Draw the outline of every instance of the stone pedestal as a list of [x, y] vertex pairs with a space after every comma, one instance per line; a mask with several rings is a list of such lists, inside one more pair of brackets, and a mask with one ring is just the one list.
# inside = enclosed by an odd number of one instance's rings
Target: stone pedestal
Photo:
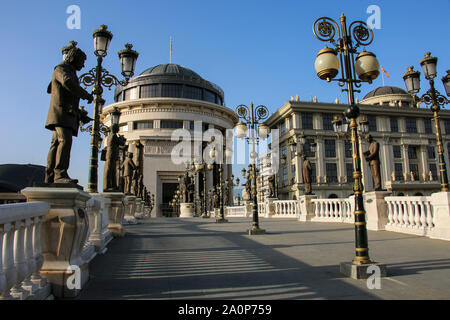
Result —
[[181, 203], [180, 206], [180, 218], [189, 218], [194, 217], [194, 211], [195, 213], [194, 204], [192, 203]]
[[124, 203], [125, 199], [125, 194], [118, 192], [104, 192], [103, 195], [105, 199], [110, 201], [107, 204], [105, 201], [105, 209], [108, 215], [109, 223], [107, 227], [109, 231], [111, 231], [113, 237], [121, 237], [125, 235], [125, 232], [122, 223], [124, 217], [125, 211], [125, 207]]
[[143, 202], [141, 198], [136, 198], [135, 201], [135, 218], [140, 219], [142, 219], [144, 216], [144, 214], [142, 202]]
[[385, 226], [388, 221], [388, 210], [386, 201], [383, 199], [387, 196], [391, 195], [391, 192], [385, 191], [371, 191], [363, 194], [364, 202], [364, 208], [366, 212], [367, 228], [369, 230], [377, 231], [381, 230], [385, 230]]
[[314, 207], [311, 200], [313, 199], [317, 199], [317, 195], [301, 195], [298, 200], [299, 202], [299, 208], [300, 212], [298, 221], [310, 221], [313, 216], [314, 218]]
[[103, 194], [95, 193], [91, 195], [92, 199], [88, 201], [88, 210], [91, 201], [98, 201], [99, 208], [91, 207], [96, 209], [92, 213], [88, 212], [90, 228], [89, 242], [95, 246], [96, 252], [101, 253], [105, 253], [107, 249], [106, 246], [113, 238], [112, 232], [108, 229], [109, 223], [109, 210], [111, 199], [109, 198], [105, 198]]
[[439, 192], [431, 194], [431, 204], [433, 208], [433, 217], [434, 229], [430, 230], [429, 237], [433, 239], [450, 240], [450, 192]]
[[346, 276], [355, 279], [366, 279], [377, 274], [381, 277], [387, 277], [387, 270], [386, 265], [374, 262], [369, 264], [354, 264], [351, 262], [342, 262], [340, 265], [340, 272]]
[[125, 205], [125, 212], [123, 224], [137, 224], [136, 217], [135, 219], [136, 207], [136, 196], [130, 195], [129, 195], [125, 197], [126, 202]]
[[26, 197], [28, 202], [41, 201], [48, 202], [51, 208], [45, 220], [42, 224], [41, 235], [41, 240], [42, 252], [44, 259], [40, 274], [52, 285], [52, 292], [55, 297], [60, 298], [69, 298], [76, 297], [89, 279], [89, 273], [88, 266], [83, 260], [81, 254], [88, 235], [88, 217], [86, 211], [86, 203], [91, 197], [89, 194], [76, 188], [67, 188], [38, 187], [34, 188], [27, 188], [21, 191]]
[[278, 200], [278, 198], [267, 198], [265, 199], [266, 211], [266, 217], [269, 218], [271, 216], [275, 215], [275, 208], [274, 201]]

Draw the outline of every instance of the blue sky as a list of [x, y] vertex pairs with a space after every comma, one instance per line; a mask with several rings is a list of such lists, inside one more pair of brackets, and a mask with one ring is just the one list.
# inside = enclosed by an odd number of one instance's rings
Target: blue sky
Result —
[[[438, 66], [439, 78], [450, 68], [450, 43], [448, 37], [450, 4], [448, 0], [433, 1], [425, 5], [423, 1], [330, 1], [326, 0], [310, 2], [287, 0], [269, 1], [239, 0], [217, 1], [213, 0], [129, 1], [68, 1], [58, 0], [20, 1], [2, 0], [0, 14], [0, 37], [3, 47], [0, 53], [1, 68], [0, 87], [2, 99], [0, 114], [3, 151], [0, 156], [0, 163], [29, 163], [45, 165], [51, 133], [44, 128], [50, 97], [46, 92], [53, 68], [61, 59], [60, 48], [73, 39], [88, 55], [84, 72], [95, 66], [96, 61], [93, 52], [92, 30], [105, 23], [114, 35], [104, 66], [113, 74], [120, 75], [120, 67], [117, 52], [129, 41], [140, 54], [135, 72], [139, 73], [152, 66], [169, 62], [169, 37], [174, 37], [173, 62], [187, 67], [222, 87], [228, 107], [233, 108], [240, 104], [264, 104], [273, 112], [292, 96], [299, 95], [301, 100], [309, 101], [311, 96], [317, 96], [319, 101], [333, 102], [337, 96], [344, 103], [346, 96], [335, 83], [328, 83], [317, 78], [314, 69], [316, 54], [326, 44], [314, 38], [311, 25], [319, 17], [328, 16], [338, 21], [342, 12], [346, 15], [348, 21], [369, 19], [367, 8], [372, 4], [381, 8], [381, 29], [374, 30], [374, 42], [366, 49], [375, 53], [391, 78], [385, 78], [385, 85], [404, 87], [401, 76], [411, 64], [420, 69], [418, 62], [427, 50], [439, 58]], [[69, 172], [72, 177], [79, 179], [82, 185], [87, 186], [90, 135], [81, 132], [74, 142]], [[72, 4], [81, 7], [81, 30], [71, 30], [66, 27], [66, 21], [69, 17], [65, 10]], [[381, 75], [372, 85], [364, 84], [359, 98], [382, 84]], [[105, 91], [106, 103], [112, 103], [112, 91]], [[444, 93], [440, 80], [436, 88]], [[103, 169], [99, 170], [101, 182]], [[91, 104], [87, 109], [92, 113]]]

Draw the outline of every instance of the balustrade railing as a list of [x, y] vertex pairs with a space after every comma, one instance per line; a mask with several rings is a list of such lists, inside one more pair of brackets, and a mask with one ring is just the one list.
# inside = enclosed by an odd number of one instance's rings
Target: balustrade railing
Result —
[[354, 223], [353, 212], [353, 207], [354, 203], [349, 199], [337, 199], [314, 199], [310, 201], [313, 203], [314, 213], [314, 217], [310, 220], [314, 221], [335, 222]]
[[225, 210], [225, 215], [228, 217], [246, 217], [246, 211], [245, 206], [234, 206], [230, 207], [226, 207]]
[[431, 202], [431, 197], [418, 196], [412, 197], [402, 197], [385, 197], [385, 201], [387, 202], [388, 216], [388, 222], [386, 226], [386, 230], [421, 235], [425, 235], [434, 228], [433, 213]]
[[50, 204], [43, 202], [9, 204], [0, 206], [0, 300], [11, 299], [38, 299], [47, 298], [50, 294], [49, 286], [45, 279], [41, 278], [39, 273], [44, 261], [41, 248], [41, 225], [50, 209]]
[[273, 202], [274, 206], [274, 210], [275, 214], [271, 217], [280, 218], [297, 218], [300, 213], [299, 204], [297, 200], [277, 200]]

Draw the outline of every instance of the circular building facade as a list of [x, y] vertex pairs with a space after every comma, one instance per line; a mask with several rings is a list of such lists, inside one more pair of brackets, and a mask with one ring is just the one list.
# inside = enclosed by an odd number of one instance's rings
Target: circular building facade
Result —
[[[171, 201], [178, 183], [178, 177], [184, 173], [186, 165], [173, 163], [171, 156], [172, 150], [180, 141], [171, 137], [176, 129], [185, 129], [192, 139], [192, 150], [199, 145], [207, 138], [195, 138], [201, 142], [194, 145], [194, 129], [201, 133], [213, 128], [218, 130], [224, 134], [226, 129], [232, 129], [238, 121], [238, 116], [230, 109], [224, 106], [224, 92], [220, 87], [204, 79], [195, 72], [185, 67], [174, 64], [163, 64], [147, 69], [136, 77], [131, 79], [126, 87], [118, 87], [115, 91], [115, 103], [103, 108], [101, 119], [104, 125], [109, 126], [110, 122], [109, 114], [116, 106], [121, 113], [119, 125], [119, 133], [127, 139], [128, 151], [133, 152], [135, 164], [141, 162], [143, 168], [144, 184], [151, 193], [155, 194], [155, 211], [157, 216], [168, 215], [171, 210], [167, 204]], [[207, 190], [211, 189], [216, 179], [213, 172], [207, 172]], [[224, 178], [231, 176], [231, 165], [224, 165]], [[139, 160], [137, 149], [138, 141], [144, 146], [142, 154]], [[200, 194], [201, 182], [196, 184], [196, 195]], [[202, 175], [197, 175], [193, 178], [197, 181], [203, 181]]]

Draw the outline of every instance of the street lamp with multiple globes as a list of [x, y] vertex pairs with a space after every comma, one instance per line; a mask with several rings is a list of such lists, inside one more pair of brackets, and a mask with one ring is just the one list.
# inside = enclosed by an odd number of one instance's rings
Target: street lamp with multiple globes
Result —
[[[334, 49], [326, 47], [319, 51], [315, 64], [317, 75], [320, 79], [330, 81], [337, 81], [340, 87], [348, 86], [341, 91], [347, 91], [349, 107], [345, 110], [344, 114], [350, 121], [349, 125], [351, 134], [353, 161], [353, 169], [355, 204], [355, 259], [351, 262], [353, 266], [366, 266], [373, 263], [369, 257], [368, 241], [366, 223], [366, 214], [363, 201], [363, 190], [358, 133], [358, 125], [356, 120], [360, 114], [359, 108], [355, 103], [354, 93], [361, 91], [354, 89], [360, 87], [362, 82], [371, 83], [379, 74], [379, 64], [374, 53], [364, 51], [357, 53], [358, 46], [366, 46], [373, 42], [373, 33], [370, 27], [363, 21], [353, 21], [347, 29], [346, 18], [343, 13], [340, 18], [340, 27], [332, 18], [322, 17], [316, 20], [313, 25], [313, 33], [320, 40], [335, 45]], [[339, 66], [341, 71], [341, 78], [334, 80], [339, 72]], [[336, 32], [338, 36], [335, 40]]]
[[98, 143], [101, 139], [100, 130], [100, 119], [101, 109], [104, 103], [102, 96], [103, 90], [103, 86], [109, 89], [115, 85], [120, 85], [125, 86], [134, 73], [136, 62], [139, 55], [136, 51], [132, 50], [132, 44], [126, 44], [125, 49], [118, 52], [122, 70], [122, 74], [125, 78], [124, 82], [119, 80], [102, 67], [103, 58], [107, 56], [109, 46], [113, 37], [112, 33], [108, 31], [106, 25], [101, 25], [99, 29], [93, 32], [94, 44], [94, 53], [97, 57], [97, 66], [86, 73], [80, 76], [80, 82], [86, 87], [93, 86], [94, 102], [94, 115], [91, 136], [91, 152], [89, 164], [90, 172], [89, 170], [88, 193], [97, 193], [98, 177], [98, 152], [99, 148]]
[[[256, 159], [258, 156], [256, 152], [256, 146], [259, 142], [259, 138], [266, 139], [269, 134], [269, 127], [260, 121], [262, 121], [268, 118], [269, 114], [267, 107], [263, 105], [259, 105], [255, 109], [253, 103], [251, 103], [249, 107], [243, 104], [236, 107], [236, 112], [241, 120], [236, 126], [236, 136], [240, 139], [246, 138], [251, 147], [250, 158], [251, 156], [251, 162], [249, 170], [250, 176], [252, 180], [251, 186], [252, 212], [253, 219], [252, 228], [248, 230], [249, 235], [257, 235], [264, 234], [265, 230], [259, 228], [257, 194], [257, 176]], [[247, 138], [247, 134], [250, 129], [250, 134]]]
[[[441, 192], [448, 192], [449, 188], [448, 178], [444, 154], [444, 148], [441, 135], [440, 122], [438, 114], [441, 107], [450, 103], [449, 99], [439, 93], [435, 88], [434, 79], [437, 75], [437, 57], [432, 57], [430, 52], [426, 52], [424, 60], [423, 58], [420, 63], [426, 79], [429, 80], [430, 89], [418, 99], [419, 102], [423, 102], [427, 105], [431, 105], [431, 110], [433, 113], [433, 119], [435, 124], [437, 145], [439, 157]], [[416, 100], [416, 95], [420, 90], [420, 71], [414, 71], [412, 65], [403, 76], [404, 81], [409, 94], [413, 96], [415, 102]], [[442, 78], [442, 80], [447, 96], [450, 96], [450, 70], [448, 70], [447, 75]]]
[[[224, 192], [223, 165], [223, 159], [222, 159], [218, 161], [217, 162], [216, 157], [218, 154], [216, 150], [215, 147], [211, 148], [209, 154], [210, 158], [219, 165], [219, 217], [220, 218], [216, 219], [216, 223], [226, 223], [229, 221], [225, 218], [224, 207]], [[230, 157], [230, 151], [226, 148], [225, 153], [226, 158]]]

